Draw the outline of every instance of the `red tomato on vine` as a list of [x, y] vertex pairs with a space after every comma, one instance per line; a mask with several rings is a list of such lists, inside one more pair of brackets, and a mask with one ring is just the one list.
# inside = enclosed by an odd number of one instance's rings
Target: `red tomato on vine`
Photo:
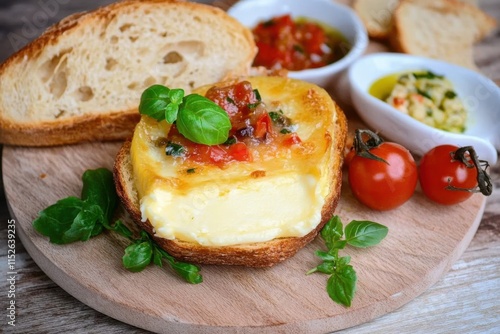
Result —
[[414, 159], [410, 152], [404, 147], [396, 143], [390, 142], [384, 142], [374, 133], [368, 130], [356, 130], [356, 134], [354, 142], [355, 153], [350, 153], [349, 159], [348, 176], [349, 184], [354, 195], [360, 202], [373, 209], [382, 211], [394, 209], [407, 201], [414, 193], [418, 179], [417, 167]]
[[419, 170], [419, 176], [420, 184], [425, 195], [431, 200], [444, 205], [450, 205], [459, 203], [464, 201], [471, 197], [473, 193], [481, 191], [485, 195], [491, 194], [492, 190], [492, 186], [491, 181], [485, 171], [480, 167], [481, 163], [472, 147], [464, 147], [460, 148], [453, 145], [442, 145], [434, 148], [425, 154], [420, 161]]

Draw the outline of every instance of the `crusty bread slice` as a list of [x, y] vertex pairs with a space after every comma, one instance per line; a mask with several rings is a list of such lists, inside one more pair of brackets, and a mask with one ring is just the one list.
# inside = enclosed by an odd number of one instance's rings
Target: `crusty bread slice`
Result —
[[45, 33], [5, 61], [0, 67], [0, 143], [7, 144], [41, 146], [65, 144], [83, 141], [124, 139], [130, 136], [139, 117], [137, 111], [140, 95], [147, 86], [154, 84], [162, 84], [190, 90], [194, 87], [218, 81], [232, 74], [246, 74], [257, 51], [251, 32], [237, 21], [221, 10], [208, 5], [172, 0], [128, 0], [109, 5], [87, 13], [75, 14], [48, 29]]
[[[400, 0], [354, 0], [353, 7], [361, 19], [365, 26], [370, 37], [378, 39], [388, 39], [391, 32], [393, 21], [393, 14], [395, 9], [399, 3]], [[462, 2], [477, 6], [477, 0], [459, 0]]]
[[392, 29], [390, 37], [391, 44], [396, 51], [439, 59], [473, 69], [477, 70], [473, 57], [473, 45], [488, 35], [496, 26], [496, 20], [473, 5], [455, 0], [402, 0], [394, 12]]
[[[204, 264], [235, 265], [254, 267], [264, 267], [271, 266], [293, 256], [299, 250], [314, 239], [326, 222], [331, 218], [339, 200], [342, 181], [342, 173], [343, 153], [347, 130], [347, 122], [343, 112], [336, 103], [328, 104], [332, 109], [324, 110], [324, 95], [318, 96], [314, 90], [302, 90], [301, 94], [294, 97], [293, 93], [295, 85], [287, 78], [269, 78], [280, 83], [267, 90], [286, 97], [291, 101], [302, 100], [309, 108], [301, 114], [300, 118], [305, 119], [311, 124], [312, 118], [316, 119], [319, 130], [327, 121], [328, 130], [320, 135], [311, 135], [315, 143], [310, 142], [311, 147], [317, 144], [324, 153], [317, 155], [319, 151], [311, 156], [322, 156], [321, 161], [328, 161], [318, 168], [327, 176], [328, 191], [325, 196], [318, 224], [309, 233], [299, 237], [282, 237], [262, 242], [208, 246], [193, 242], [176, 239], [168, 240], [155, 235], [155, 229], [149, 220], [143, 221], [140, 206], [139, 193], [136, 186], [136, 182], [131, 155], [131, 141], [125, 142], [117, 155], [114, 166], [114, 175], [117, 192], [124, 206], [135, 223], [150, 234], [160, 246], [176, 258], [180, 260]], [[249, 171], [256, 166], [245, 166], [242, 170], [247, 172], [235, 176], [234, 169], [216, 171], [209, 177], [214, 187], [218, 187], [222, 173], [226, 173], [237, 180], [242, 178], [249, 179]], [[268, 174], [278, 174], [282, 171], [262, 170], [262, 166], [268, 166], [267, 162], [259, 162], [259, 178], [266, 178]], [[185, 181], [180, 174], [174, 178], [176, 183], [183, 184], [183, 192], [186, 186]], [[238, 225], [238, 217], [230, 216], [231, 221]], [[155, 184], [161, 184], [168, 181], [162, 181], [154, 177]], [[233, 188], [237, 184], [226, 178], [225, 182], [230, 182]], [[313, 165], [318, 161], [308, 161], [309, 165]], [[317, 143], [317, 138], [321, 138], [322, 143]], [[266, 92], [261, 91], [264, 100]], [[284, 165], [290, 165], [290, 160]], [[294, 106], [296, 101], [289, 104]], [[273, 166], [277, 164], [270, 162]]]
[[353, 3], [353, 7], [365, 26], [370, 37], [380, 39], [384, 39], [388, 37], [391, 29], [393, 12], [399, 1], [381, 0], [357, 0]]

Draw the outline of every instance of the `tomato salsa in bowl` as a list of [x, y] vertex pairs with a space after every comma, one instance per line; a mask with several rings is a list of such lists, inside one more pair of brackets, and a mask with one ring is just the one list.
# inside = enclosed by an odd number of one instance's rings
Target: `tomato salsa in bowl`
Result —
[[229, 9], [228, 13], [252, 30], [259, 51], [254, 61], [254, 66], [261, 66], [271, 69], [288, 69], [290, 77], [311, 82], [324, 87], [331, 85], [349, 65], [363, 54], [368, 44], [367, 34], [364, 26], [351, 8], [328, 0], [242, 0]]
[[258, 52], [253, 64], [255, 66], [263, 66], [269, 69], [286, 69], [292, 71], [297, 71], [321, 67], [328, 65], [340, 59], [348, 53], [351, 47], [350, 43], [343, 36], [338, 30], [316, 22], [306, 18], [294, 18], [289, 14], [284, 14], [259, 23], [252, 31], [258, 48]]

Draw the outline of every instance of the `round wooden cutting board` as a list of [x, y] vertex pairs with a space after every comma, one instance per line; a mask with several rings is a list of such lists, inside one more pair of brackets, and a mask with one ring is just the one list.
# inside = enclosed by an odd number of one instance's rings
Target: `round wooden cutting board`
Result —
[[[464, 203], [450, 207], [439, 206], [429, 202], [418, 189], [411, 200], [398, 209], [387, 212], [375, 212], [361, 205], [354, 199], [347, 183], [343, 183], [342, 196], [336, 211], [346, 225], [352, 219], [376, 221], [389, 227], [389, 235], [377, 246], [365, 249], [345, 248], [340, 254], [352, 256], [352, 263], [358, 275], [358, 289], [351, 308], [338, 305], [329, 299], [325, 289], [327, 276], [323, 274], [304, 275], [319, 263], [313, 252], [324, 247], [319, 237], [292, 258], [271, 268], [255, 269], [238, 267], [202, 266], [204, 282], [198, 285], [187, 284], [165, 268], [150, 266], [140, 273], [131, 273], [121, 267], [121, 258], [128, 241], [115, 233], [107, 232], [86, 242], [79, 242], [68, 245], [54, 245], [33, 230], [32, 223], [38, 212], [63, 197], [80, 195], [82, 174], [87, 169], [102, 167], [111, 168], [120, 143], [94, 143], [50, 148], [3, 147], [3, 173], [6, 196], [22, 242], [34, 260], [51, 279], [79, 300], [102, 313], [135, 326], [161, 333], [216, 333], [220, 332], [255, 333], [277, 332], [290, 333], [304, 332], [313, 333], [330, 332], [363, 323], [396, 309], [422, 293], [439, 279], [461, 255], [474, 235], [482, 215], [486, 201], [482, 195], [475, 195]], [[119, 214], [129, 226], [131, 220], [120, 210]]]

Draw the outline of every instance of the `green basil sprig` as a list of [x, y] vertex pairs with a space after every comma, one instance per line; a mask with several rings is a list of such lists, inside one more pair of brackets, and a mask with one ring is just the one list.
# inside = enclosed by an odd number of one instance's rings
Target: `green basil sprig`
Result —
[[197, 94], [190, 94], [185, 97], [183, 89], [171, 89], [162, 85], [153, 85], [145, 90], [142, 94], [139, 109], [140, 113], [151, 117], [159, 121], [165, 120], [169, 123], [176, 122], [179, 132], [188, 139], [196, 143], [208, 145], [215, 145], [224, 143], [228, 138], [231, 123], [228, 114], [219, 105], [207, 98]]
[[322, 228], [321, 235], [328, 249], [327, 253], [319, 250], [314, 253], [324, 262], [309, 271], [305, 274], [311, 274], [315, 272], [320, 272], [330, 275], [328, 280], [326, 289], [328, 294], [332, 300], [347, 307], [351, 306], [356, 290], [357, 276], [356, 272], [350, 262], [350, 256], [339, 257], [339, 250], [344, 248], [348, 244], [355, 247], [359, 247], [363, 248], [376, 245], [387, 235], [389, 229], [385, 226], [371, 221], [359, 221], [353, 220], [344, 228], [339, 216], [335, 216]]
[[104, 168], [85, 171], [82, 177], [83, 184], [81, 198], [71, 196], [60, 200], [40, 212], [38, 216], [33, 222], [33, 227], [41, 234], [48, 237], [50, 242], [57, 244], [66, 244], [78, 241], [85, 241], [102, 233], [104, 229], [114, 231], [131, 240], [131, 244], [125, 249], [125, 254], [122, 259], [123, 266], [134, 273], [142, 270], [153, 261], [157, 265], [162, 267], [162, 259], [166, 260], [177, 273], [188, 282], [195, 284], [202, 282], [202, 277], [197, 266], [187, 263], [179, 262], [162, 249], [143, 231], [138, 239], [134, 239], [132, 231], [119, 220], [111, 224], [112, 218], [118, 202], [118, 197], [115, 189], [112, 172]]
[[114, 185], [113, 176], [109, 170], [103, 168], [94, 170], [87, 170], [82, 177], [83, 185], [81, 199], [76, 197], [68, 197], [59, 201], [40, 212], [38, 217], [34, 220], [33, 225], [38, 232], [50, 238], [50, 242], [57, 244], [65, 244], [77, 241], [85, 241], [102, 232], [104, 225], [107, 225], [112, 217], [117, 203], [117, 197]]

